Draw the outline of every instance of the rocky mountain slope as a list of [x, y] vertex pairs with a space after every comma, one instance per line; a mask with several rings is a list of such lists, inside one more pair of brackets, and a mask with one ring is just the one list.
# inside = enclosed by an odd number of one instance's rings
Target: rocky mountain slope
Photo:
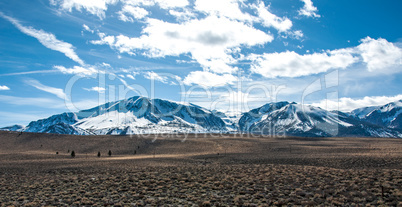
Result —
[[354, 110], [352, 113], [353, 114], [360, 118], [360, 119], [373, 124], [390, 128], [398, 129], [402, 129], [402, 100], [397, 101], [389, 103], [385, 105], [376, 107], [368, 107]]
[[270, 103], [258, 108], [252, 110], [247, 113], [243, 114], [238, 123], [240, 131], [250, 133], [280, 135], [312, 137], [323, 136], [327, 137], [338, 136], [356, 136], [379, 137], [402, 137], [402, 133], [398, 130], [394, 130], [386, 127], [380, 126], [361, 120], [358, 118], [345, 113], [336, 111], [334, 112], [327, 111], [318, 107], [286, 102], [279, 102], [275, 103]]

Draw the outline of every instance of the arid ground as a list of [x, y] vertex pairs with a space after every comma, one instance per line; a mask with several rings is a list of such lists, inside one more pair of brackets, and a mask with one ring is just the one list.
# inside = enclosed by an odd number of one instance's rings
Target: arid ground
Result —
[[[264, 206], [281, 205], [369, 205], [402, 206], [402, 139], [366, 138], [307, 138], [285, 137], [263, 137], [244, 135], [185, 135], [109, 136], [79, 136], [10, 132], [0, 132], [0, 206], [88, 206], [92, 205], [103, 206]], [[75, 157], [71, 158], [71, 151], [75, 151]], [[113, 155], [108, 155], [109, 149]]]

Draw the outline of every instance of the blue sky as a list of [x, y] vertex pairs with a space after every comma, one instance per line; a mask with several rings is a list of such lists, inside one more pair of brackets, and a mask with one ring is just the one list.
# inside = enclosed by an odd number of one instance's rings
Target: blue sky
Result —
[[67, 111], [77, 111], [108, 102], [139, 95], [176, 101], [190, 102], [212, 109], [217, 109], [226, 112], [243, 112], [273, 101], [291, 101], [316, 105], [327, 109], [348, 111], [363, 106], [380, 105], [401, 99], [402, 59], [402, 30], [400, 26], [402, 1], [292, 0], [253, 1], [239, 0], [169, 0], [101, 0], [95, 1], [73, 0], [21, 0], [0, 2], [0, 126], [15, 124], [26, 124], [30, 121]]

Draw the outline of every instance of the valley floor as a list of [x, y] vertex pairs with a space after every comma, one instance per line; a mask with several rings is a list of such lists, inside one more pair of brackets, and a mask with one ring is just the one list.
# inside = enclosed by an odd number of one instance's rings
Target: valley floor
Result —
[[[0, 206], [42, 206], [46, 205], [59, 206], [87, 206], [91, 205], [138, 206], [182, 205], [187, 206], [265, 206], [289, 204], [298, 205], [382, 205], [402, 206], [402, 139], [350, 138], [293, 138], [255, 137], [244, 135], [189, 135], [186, 139], [183, 135], [166, 137], [151, 135], [147, 137], [135, 136], [77, 136], [8, 132], [0, 132]], [[73, 149], [77, 155], [72, 159], [70, 154]], [[109, 150], [113, 153], [109, 158], [107, 154]], [[101, 157], [97, 157], [97, 152], [101, 152]]]

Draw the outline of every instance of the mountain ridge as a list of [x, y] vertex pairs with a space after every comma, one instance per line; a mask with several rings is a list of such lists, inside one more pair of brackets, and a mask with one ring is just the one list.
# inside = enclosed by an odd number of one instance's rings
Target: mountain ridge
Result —
[[392, 102], [383, 106], [359, 108], [349, 113], [337, 111], [330, 111], [309, 105], [304, 105], [286, 101], [269, 103], [241, 114], [239, 117], [227, 116], [224, 112], [212, 111], [190, 103], [181, 103], [160, 99], [153, 99], [137, 96], [126, 99], [107, 103], [88, 109], [77, 112], [66, 112], [35, 121], [30, 122], [26, 127], [16, 125], [4, 128], [0, 130], [81, 135], [103, 135], [110, 134], [115, 135], [138, 134], [185, 133], [248, 133], [270, 135], [283, 135], [309, 137], [358, 136], [379, 137], [402, 137], [401, 123], [402, 119], [402, 101]]

